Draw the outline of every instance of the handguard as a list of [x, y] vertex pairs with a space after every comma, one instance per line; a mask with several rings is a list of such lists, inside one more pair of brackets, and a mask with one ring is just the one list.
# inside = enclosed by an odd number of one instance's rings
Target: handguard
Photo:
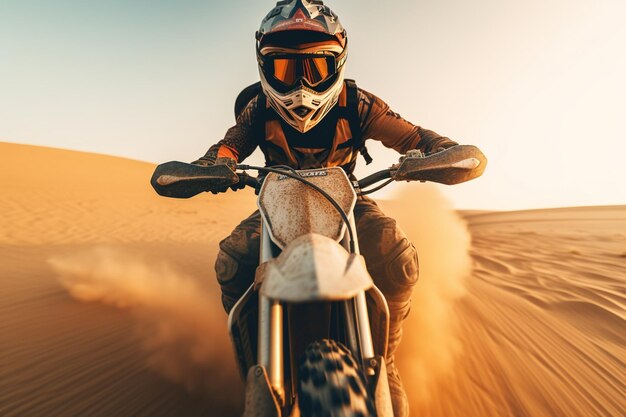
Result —
[[418, 151], [410, 151], [405, 157], [401, 159], [400, 163], [392, 174], [392, 178], [397, 181], [430, 181], [450, 185], [462, 183], [476, 178], [481, 176], [487, 164], [487, 160], [485, 156], [477, 147], [470, 145], [457, 145], [444, 151], [433, 154], [429, 156], [424, 156]]
[[162, 196], [174, 198], [189, 198], [201, 193], [219, 189], [230, 186], [239, 182], [239, 176], [227, 165], [221, 164], [206, 166], [195, 165], [176, 161], [172, 161], [159, 165], [156, 169], [151, 180], [151, 184], [157, 193]]

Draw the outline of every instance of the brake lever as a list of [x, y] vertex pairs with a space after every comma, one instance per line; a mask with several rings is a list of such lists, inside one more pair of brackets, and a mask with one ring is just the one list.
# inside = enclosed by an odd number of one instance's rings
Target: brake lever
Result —
[[[399, 169], [404, 162], [408, 159], [412, 159], [425, 158], [430, 155], [425, 154], [425, 153], [418, 149], [413, 150], [406, 151], [406, 154], [400, 156], [398, 163], [394, 164], [390, 167], [391, 178], [398, 181], [401, 179], [396, 179], [396, 174]], [[404, 180], [408, 182], [410, 180]], [[424, 180], [420, 182], [425, 182]]]

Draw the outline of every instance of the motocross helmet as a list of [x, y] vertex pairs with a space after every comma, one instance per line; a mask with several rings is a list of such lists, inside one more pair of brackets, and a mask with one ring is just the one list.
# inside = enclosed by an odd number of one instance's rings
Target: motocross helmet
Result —
[[337, 16], [321, 1], [315, 0], [285, 0], [278, 3], [263, 20], [260, 28], [256, 35], [257, 43], [256, 47], [262, 88], [270, 105], [285, 122], [300, 132], [306, 132], [318, 124], [329, 112], [337, 102], [344, 85], [344, 66], [347, 56], [347, 40], [346, 33]]

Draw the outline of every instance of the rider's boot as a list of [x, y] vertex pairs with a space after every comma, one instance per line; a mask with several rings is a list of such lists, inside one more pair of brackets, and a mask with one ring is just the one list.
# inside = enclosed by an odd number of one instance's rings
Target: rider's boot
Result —
[[395, 417], [409, 417], [409, 406], [408, 399], [395, 363], [395, 353], [400, 343], [402, 336], [402, 323], [409, 311], [410, 301], [402, 302], [398, 303], [393, 301], [388, 301], [390, 312], [390, 319], [388, 349], [386, 363], [388, 379], [394, 412]]

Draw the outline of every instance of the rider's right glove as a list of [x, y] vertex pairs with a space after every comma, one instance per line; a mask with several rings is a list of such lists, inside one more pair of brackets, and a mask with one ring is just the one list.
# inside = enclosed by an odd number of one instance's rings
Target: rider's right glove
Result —
[[[226, 157], [219, 157], [212, 161], [205, 158], [202, 158], [196, 161], [192, 162], [192, 164], [206, 166], [223, 164], [228, 166], [235, 173], [237, 162], [235, 159]], [[217, 194], [226, 192], [230, 189], [234, 191], [245, 188], [245, 183], [241, 181], [231, 185], [209, 190], [213, 194]]]
[[[223, 187], [217, 189], [209, 190], [213, 194], [217, 194], [225, 192], [230, 189], [234, 191], [245, 188], [246, 184], [242, 181], [240, 181], [232, 185]], [[219, 164], [227, 165], [235, 173], [237, 162], [235, 159], [226, 157], [218, 157], [215, 161], [214, 165], [221, 165]]]

